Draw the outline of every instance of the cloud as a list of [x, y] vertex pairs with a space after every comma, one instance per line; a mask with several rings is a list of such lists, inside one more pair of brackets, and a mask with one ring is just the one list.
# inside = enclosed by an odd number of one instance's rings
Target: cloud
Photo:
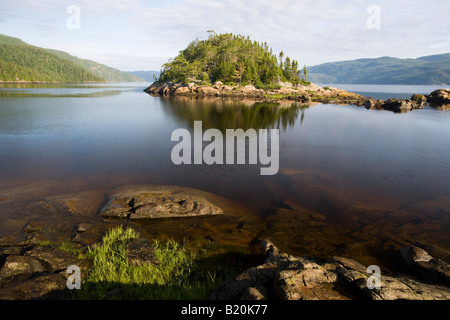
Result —
[[[147, 54], [152, 62], [152, 66], [137, 65], [137, 69], [157, 68], [184, 48], [188, 43], [196, 38], [204, 39], [208, 36], [206, 31], [212, 29], [218, 33], [229, 32], [246, 35], [257, 41], [266, 41], [276, 53], [281, 50], [302, 64], [311, 65], [328, 61], [345, 60], [364, 57], [390, 56], [411, 57], [450, 51], [447, 36], [450, 32], [450, 26], [447, 16], [450, 11], [450, 0], [401, 0], [397, 1], [381, 0], [271, 0], [222, 0], [177, 0], [155, 1], [133, 0], [71, 0], [67, 1], [29, 0], [16, 1], [2, 0], [2, 12], [0, 16], [2, 31], [9, 28], [11, 32], [21, 30], [25, 36], [37, 41], [54, 39], [54, 48], [61, 44], [64, 51], [68, 41], [72, 41], [72, 47], [78, 46], [82, 48], [94, 46], [113, 62], [112, 51], [127, 47], [130, 58], [138, 60], [136, 54]], [[81, 10], [82, 28], [76, 33], [63, 30], [67, 16], [66, 9], [69, 5], [79, 5]], [[371, 4], [380, 7], [381, 29], [369, 30], [366, 25], [369, 15], [366, 10]], [[33, 35], [39, 31], [32, 28], [38, 25], [45, 25], [49, 28], [39, 30], [41, 37]], [[116, 67], [121, 65], [125, 56], [121, 55], [115, 63]], [[23, 24], [18, 28], [14, 28], [15, 24]]]

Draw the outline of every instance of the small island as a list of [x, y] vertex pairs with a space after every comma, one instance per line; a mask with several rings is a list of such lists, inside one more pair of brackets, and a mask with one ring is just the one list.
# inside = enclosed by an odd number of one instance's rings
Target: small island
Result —
[[266, 101], [270, 102], [287, 101], [298, 102], [303, 104], [322, 103], [345, 104], [350, 105], [363, 106], [368, 109], [385, 110], [401, 113], [423, 108], [427, 102], [434, 107], [445, 109], [450, 108], [450, 90], [443, 89], [437, 90], [426, 96], [415, 93], [409, 100], [393, 99], [377, 100], [337, 88], [327, 87], [322, 87], [307, 81], [307, 67], [299, 68], [299, 61], [293, 60], [282, 51], [276, 56], [267, 44], [253, 41], [248, 37], [230, 34], [216, 34], [212, 32], [207, 40], [194, 40], [174, 58], [163, 65], [160, 77], [144, 91], [153, 96], [176, 96], [209, 97], [245, 99], [251, 99], [259, 102]]

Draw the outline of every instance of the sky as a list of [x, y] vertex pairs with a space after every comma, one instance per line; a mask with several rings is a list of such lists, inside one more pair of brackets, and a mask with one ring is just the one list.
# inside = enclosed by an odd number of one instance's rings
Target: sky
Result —
[[195, 39], [208, 39], [208, 30], [213, 30], [217, 33], [231, 33], [244, 35], [260, 42], [266, 41], [275, 53], [283, 52], [303, 65], [311, 66], [327, 62], [386, 56], [402, 58], [415, 58], [421, 56], [450, 52], [450, 0], [305, 0], [301, 1], [279, 0], [226, 0], [222, 1], [192, 0], [78, 0], [0, 0], [0, 33], [21, 39], [29, 44], [64, 51], [81, 58], [93, 60], [124, 71], [159, 70], [163, 64], [176, 55]]

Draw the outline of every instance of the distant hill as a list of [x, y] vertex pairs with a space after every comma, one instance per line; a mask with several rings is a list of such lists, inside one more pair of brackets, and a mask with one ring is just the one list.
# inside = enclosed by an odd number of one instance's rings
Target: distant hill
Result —
[[144, 82], [145, 80], [138, 76], [109, 67], [103, 64], [98, 63], [91, 60], [80, 59], [65, 52], [51, 49], [45, 49], [50, 52], [62, 58], [69, 60], [73, 62], [96, 75], [108, 81], [117, 82]]
[[450, 84], [450, 53], [436, 55], [426, 56], [413, 59], [403, 59], [388, 57], [383, 57], [371, 59], [362, 59], [347, 61], [332, 62], [314, 66], [308, 67], [308, 80], [317, 83], [367, 84], [398, 84], [413, 85]]
[[140, 82], [145, 80], [134, 75], [122, 72], [116, 69], [108, 67], [90, 60], [86, 60], [75, 57], [65, 52], [56, 50], [42, 48], [28, 44], [19, 39], [0, 34], [0, 81], [9, 82], [21, 81], [52, 82], [102, 82], [106, 81], [117, 82]]
[[143, 79], [147, 82], [154, 82], [154, 76], [159, 79], [160, 73], [159, 71], [123, 71], [134, 75], [135, 75]]

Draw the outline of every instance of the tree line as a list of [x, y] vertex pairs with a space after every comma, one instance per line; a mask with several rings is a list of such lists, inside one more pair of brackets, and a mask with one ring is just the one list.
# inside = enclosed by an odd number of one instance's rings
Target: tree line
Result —
[[280, 82], [290, 82], [295, 85], [300, 83], [307, 84], [307, 74], [306, 67], [303, 68], [303, 76], [298, 61], [285, 57], [283, 51], [276, 56], [266, 42], [260, 43], [242, 35], [234, 35], [230, 33], [222, 34], [215, 34], [211, 29], [208, 40], [194, 40], [174, 58], [170, 60], [162, 66], [161, 74], [158, 81], [163, 82], [167, 81], [188, 83], [193, 82], [200, 82], [204, 84], [210, 84], [220, 81], [226, 84], [252, 84], [258, 87], [275, 85]]

